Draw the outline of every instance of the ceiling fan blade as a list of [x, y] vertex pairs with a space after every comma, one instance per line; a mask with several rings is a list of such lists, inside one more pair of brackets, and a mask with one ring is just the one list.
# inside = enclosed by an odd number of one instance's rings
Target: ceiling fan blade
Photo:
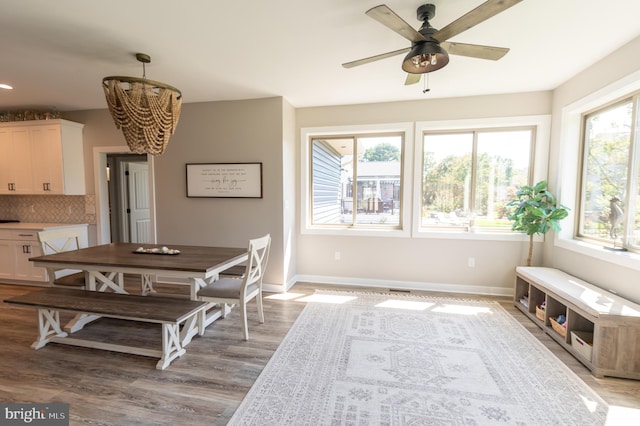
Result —
[[443, 42], [439, 44], [450, 54], [490, 60], [498, 60], [509, 52], [509, 48], [505, 48], [472, 44], [449, 42]]
[[418, 74], [408, 73], [404, 84], [406, 85], [410, 85], [418, 83], [420, 81], [423, 74]]
[[469, 29], [478, 24], [502, 12], [512, 6], [523, 0], [489, 0], [469, 12], [433, 34], [433, 38], [441, 42], [445, 41], [458, 34]]
[[341, 65], [346, 68], [351, 68], [357, 66], [362, 65], [383, 59], [405, 53], [408, 53], [410, 50], [410, 48], [401, 49], [373, 56], [345, 63]]
[[366, 14], [405, 38], [413, 42], [424, 41], [426, 40], [423, 35], [416, 30], [384, 4], [372, 8], [367, 11]]

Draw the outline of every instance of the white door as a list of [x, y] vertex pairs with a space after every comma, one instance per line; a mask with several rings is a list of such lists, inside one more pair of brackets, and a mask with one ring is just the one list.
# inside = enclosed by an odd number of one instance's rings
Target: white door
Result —
[[149, 194], [149, 172], [147, 163], [132, 163], [127, 163], [128, 171], [127, 187], [128, 199], [128, 225], [130, 242], [135, 243], [150, 243], [150, 217]]

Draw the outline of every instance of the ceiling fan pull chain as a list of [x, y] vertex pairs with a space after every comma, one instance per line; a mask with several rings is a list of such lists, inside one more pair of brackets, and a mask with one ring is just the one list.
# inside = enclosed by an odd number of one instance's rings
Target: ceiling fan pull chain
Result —
[[424, 93], [426, 93], [430, 91], [429, 84], [429, 79], [430, 73], [426, 73], [426, 75], [424, 79], [423, 78], [424, 84], [423, 94]]

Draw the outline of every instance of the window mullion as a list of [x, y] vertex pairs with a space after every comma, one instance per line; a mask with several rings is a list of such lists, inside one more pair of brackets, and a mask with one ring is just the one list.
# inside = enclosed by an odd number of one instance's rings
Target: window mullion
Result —
[[469, 215], [470, 213], [469, 230], [475, 225], [476, 203], [476, 187], [477, 171], [477, 167], [478, 135], [478, 131], [473, 131], [472, 152], [470, 178], [469, 205]]
[[352, 164], [353, 162], [352, 187], [352, 227], [358, 227], [357, 218], [358, 208], [360, 201], [358, 191], [358, 172], [357, 168], [358, 160], [357, 156], [358, 154], [358, 137], [353, 137], [353, 157]]

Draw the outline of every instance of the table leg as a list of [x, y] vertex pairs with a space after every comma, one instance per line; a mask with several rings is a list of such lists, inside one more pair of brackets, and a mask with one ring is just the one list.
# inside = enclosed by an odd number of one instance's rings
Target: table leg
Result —
[[121, 272], [117, 272], [113, 271], [112, 272], [104, 273], [97, 271], [90, 271], [90, 275], [95, 275], [96, 281], [100, 281], [100, 286], [95, 289], [98, 291], [105, 292], [108, 288], [114, 292], [125, 294], [127, 293], [124, 288], [124, 281], [123, 276], [125, 275]]
[[[205, 308], [198, 312], [197, 316], [198, 316], [197, 324], [198, 328], [198, 333], [201, 337], [204, 334], [206, 327], [221, 317], [221, 309], [216, 308], [216, 304], [209, 303]], [[190, 296], [191, 300], [198, 300], [197, 294], [200, 289], [205, 287], [211, 283], [216, 281], [219, 277], [218, 275], [214, 275], [205, 280], [201, 278], [190, 278], [190, 283], [191, 291]]]
[[63, 331], [60, 326], [59, 311], [41, 308], [39, 308], [38, 311], [39, 335], [38, 339], [30, 346], [34, 349], [39, 349], [43, 347], [55, 337], [66, 337], [67, 333]]
[[[92, 291], [97, 291], [104, 292], [109, 289], [116, 293], [127, 294], [124, 288], [124, 273], [115, 271], [104, 273], [97, 271], [88, 271], [88, 289]], [[87, 324], [101, 317], [97, 315], [83, 314], [77, 314], [73, 319], [66, 324], [64, 328], [67, 332], [72, 333], [79, 331]]]
[[199, 312], [186, 319], [185, 323], [180, 332], [180, 340], [183, 347], [187, 345], [192, 339], [195, 335], [199, 334]]
[[65, 331], [69, 333], [74, 333], [82, 329], [86, 325], [100, 318], [101, 317], [97, 315], [87, 314], [76, 314], [64, 327]]
[[142, 295], [146, 295], [150, 293], [156, 293], [156, 292], [153, 287], [152, 275], [146, 274], [142, 274], [141, 277], [141, 293]]
[[94, 291], [99, 291], [103, 292], [110, 289], [117, 293], [121, 293], [125, 294], [127, 293], [124, 288], [124, 273], [115, 271], [104, 273], [97, 271], [87, 271], [89, 280], [89, 290]]

